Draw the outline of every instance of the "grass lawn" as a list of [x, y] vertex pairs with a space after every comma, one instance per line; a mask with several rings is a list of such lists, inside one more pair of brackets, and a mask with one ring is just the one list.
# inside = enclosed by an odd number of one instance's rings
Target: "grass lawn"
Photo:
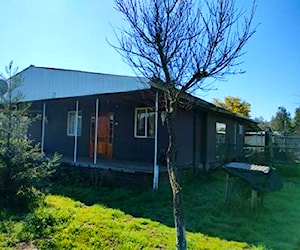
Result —
[[[51, 195], [47, 196], [45, 202], [31, 213], [23, 214], [0, 209], [0, 249], [16, 249], [17, 243], [30, 242], [42, 249], [174, 249], [175, 235], [173, 226], [172, 203], [170, 188], [167, 184], [161, 186], [157, 193], [150, 190], [118, 189], [99, 188], [94, 189], [76, 185], [62, 185], [56, 184]], [[216, 172], [205, 178], [197, 176], [187, 179], [183, 185], [188, 246], [191, 249], [300, 249], [300, 237], [298, 232], [300, 227], [300, 175], [293, 173], [293, 166], [289, 172], [287, 166], [279, 166], [284, 182], [284, 188], [280, 191], [263, 195], [256, 214], [250, 210], [249, 191], [239, 182], [234, 183], [234, 187], [239, 187], [239, 192], [232, 192], [229, 201], [224, 204], [224, 194], [225, 174], [221, 172]]]

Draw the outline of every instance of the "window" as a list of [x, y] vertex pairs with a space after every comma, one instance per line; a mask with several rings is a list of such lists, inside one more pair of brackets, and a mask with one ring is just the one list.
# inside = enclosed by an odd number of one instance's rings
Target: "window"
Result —
[[237, 143], [238, 131], [237, 127], [238, 129], [238, 125], [236, 124], [234, 124], [234, 132], [233, 137], [234, 135], [233, 140], [233, 149], [236, 150], [237, 150]]
[[226, 141], [226, 124], [222, 123], [216, 122], [216, 129], [217, 143], [225, 143]]
[[150, 108], [136, 108], [135, 111], [135, 137], [140, 138], [146, 138], [148, 137], [153, 138], [155, 133], [155, 112]]
[[244, 131], [244, 129], [243, 125], [239, 125], [239, 135], [243, 135]]
[[[67, 135], [70, 136], [75, 136], [76, 130], [76, 111], [70, 111], [68, 112], [67, 123]], [[78, 112], [77, 127], [77, 136], [81, 136], [82, 124], [82, 115], [81, 111]]]
[[216, 122], [216, 159], [220, 161], [223, 161], [226, 157], [226, 124], [224, 123]]

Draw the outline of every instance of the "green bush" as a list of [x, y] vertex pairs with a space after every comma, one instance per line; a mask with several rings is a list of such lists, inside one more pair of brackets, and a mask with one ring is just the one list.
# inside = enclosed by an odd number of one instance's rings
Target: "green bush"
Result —
[[23, 207], [28, 208], [42, 197], [42, 193], [48, 185], [48, 178], [54, 171], [60, 156], [56, 155], [52, 159], [46, 158], [41, 151], [39, 145], [34, 145], [27, 135], [28, 128], [36, 118], [30, 116], [29, 108], [31, 104], [23, 103], [23, 95], [17, 90], [21, 83], [19, 75], [12, 76], [12, 62], [7, 69], [7, 73], [10, 77], [6, 80], [7, 84], [7, 93], [0, 97], [0, 101], [2, 108], [0, 115], [0, 204], [5, 205]]

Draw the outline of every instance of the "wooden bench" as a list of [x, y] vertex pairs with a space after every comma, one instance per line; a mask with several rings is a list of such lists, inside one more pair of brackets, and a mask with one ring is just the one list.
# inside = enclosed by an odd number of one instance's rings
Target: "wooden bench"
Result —
[[238, 177], [243, 179], [247, 181], [251, 188], [251, 207], [253, 210], [257, 208], [257, 203], [258, 191], [276, 191], [282, 189], [282, 182], [278, 174], [275, 169], [269, 166], [258, 165], [247, 163], [235, 162], [231, 162], [221, 167], [226, 173], [225, 197], [225, 202], [228, 198], [229, 194], [229, 181], [230, 177]]

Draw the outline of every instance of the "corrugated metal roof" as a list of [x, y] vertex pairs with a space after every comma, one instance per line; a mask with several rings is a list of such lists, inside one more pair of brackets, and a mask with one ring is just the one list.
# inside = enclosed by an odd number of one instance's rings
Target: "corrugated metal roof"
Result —
[[76, 96], [85, 96], [89, 95], [110, 93], [125, 92], [143, 89], [149, 89], [150, 87], [142, 78], [127, 76], [123, 76], [88, 72], [60, 69], [30, 66], [19, 73], [22, 79], [22, 85], [19, 90], [25, 95], [24, 101], [32, 101], [48, 99], [64, 98]]
[[[147, 84], [145, 79], [131, 76], [126, 76], [106, 74], [81, 71], [64, 69], [37, 67], [32, 65], [18, 73], [21, 75], [22, 85], [18, 90], [25, 95], [24, 101], [32, 101], [63, 98], [111, 93], [117, 93], [149, 89], [151, 88], [150, 84]], [[240, 116], [224, 109], [218, 107], [213, 104], [192, 95], [186, 94], [187, 99], [191, 98], [195, 100], [197, 105], [201, 106], [207, 109], [218, 113], [222, 113], [229, 116], [248, 121], [252, 125], [257, 126], [257, 122], [245, 117]], [[158, 85], [152, 84], [153, 87], [160, 89]]]

